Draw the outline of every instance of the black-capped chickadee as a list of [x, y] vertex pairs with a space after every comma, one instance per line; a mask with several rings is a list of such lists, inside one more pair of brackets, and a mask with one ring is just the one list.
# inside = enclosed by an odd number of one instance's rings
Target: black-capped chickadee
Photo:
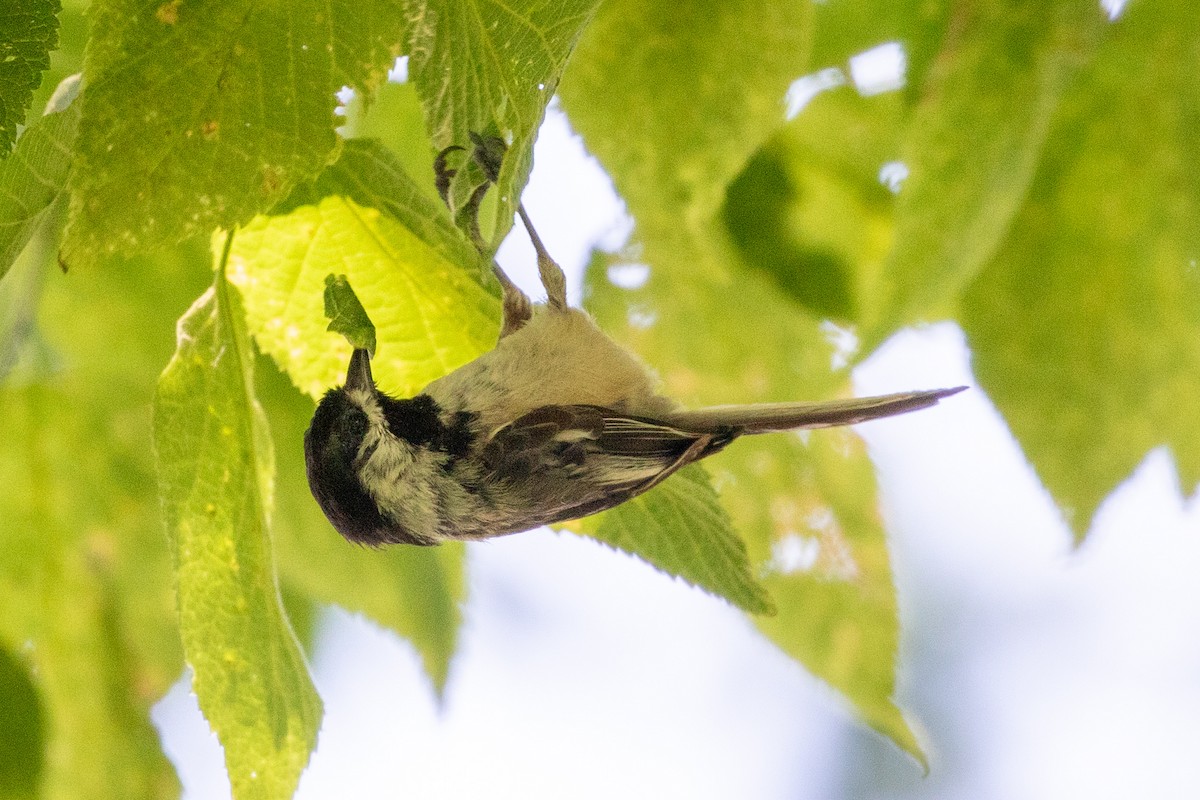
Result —
[[[432, 383], [412, 399], [396, 399], [380, 391], [373, 380], [368, 350], [354, 350], [344, 386], [329, 390], [319, 404], [305, 437], [306, 472], [314, 496], [333, 526], [348, 540], [373, 545], [392, 543], [434, 545], [447, 540], [474, 540], [514, 533], [603, 511], [651, 489], [683, 466], [717, 452], [742, 435], [851, 424], [925, 408], [965, 387], [815, 403], [779, 403], [684, 409], [657, 392], [655, 379], [645, 366], [601, 331], [585, 312], [567, 306], [564, 274], [543, 247], [522, 207], [518, 212], [537, 250], [540, 276], [549, 299], [534, 306], [497, 265], [492, 265], [504, 291], [501, 335], [494, 349]], [[446, 174], [439, 174], [439, 187], [445, 196]]]

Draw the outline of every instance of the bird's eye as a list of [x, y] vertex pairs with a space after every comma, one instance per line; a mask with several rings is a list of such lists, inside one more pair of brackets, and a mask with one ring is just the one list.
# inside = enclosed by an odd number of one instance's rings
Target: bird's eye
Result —
[[366, 435], [369, 426], [369, 422], [365, 413], [356, 408], [348, 410], [343, 419], [343, 428], [349, 436], [359, 440]]

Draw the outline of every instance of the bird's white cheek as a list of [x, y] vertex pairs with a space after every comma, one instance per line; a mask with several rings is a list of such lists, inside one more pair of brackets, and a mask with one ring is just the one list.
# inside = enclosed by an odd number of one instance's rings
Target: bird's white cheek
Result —
[[365, 438], [360, 454], [371, 453], [359, 469], [360, 480], [383, 514], [415, 535], [431, 539], [438, 529], [438, 508], [433, 476], [436, 466], [430, 463], [432, 456], [428, 451], [413, 448], [385, 433]]

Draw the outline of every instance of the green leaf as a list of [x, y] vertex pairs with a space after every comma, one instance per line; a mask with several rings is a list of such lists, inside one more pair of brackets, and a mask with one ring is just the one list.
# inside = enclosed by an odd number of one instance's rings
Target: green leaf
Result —
[[303, 455], [303, 437], [314, 409], [312, 399], [300, 394], [285, 376], [263, 359], [260, 397], [269, 416], [277, 452], [282, 454], [278, 461], [277, 510], [273, 518], [280, 574], [284, 582], [310, 597], [362, 613], [408, 640], [418, 652], [437, 692], [444, 688], [462, 617], [459, 607], [465, 595], [464, 546], [454, 542], [433, 548], [403, 547], [368, 549], [349, 545], [329, 524], [311, 496], [306, 479]]
[[895, 43], [903, 46], [905, 88], [902, 93], [905, 104], [915, 102], [926, 75], [946, 35], [954, 0], [896, 0], [884, 3], [842, 2], [823, 2], [814, 4], [812, 63], [814, 70], [834, 65], [848, 75], [851, 71], [850, 58], [881, 45]]
[[108, 254], [154, 248], [244, 222], [282, 199], [298, 181], [313, 178], [328, 162], [339, 143], [334, 130], [335, 92], [345, 84], [367, 91], [382, 79], [398, 53], [403, 36], [403, 17], [398, 0], [300, 0], [283, 4], [212, 0], [184, 3], [179, 0], [103, 0], [93, 6], [76, 171], [72, 180], [71, 220], [64, 249], [68, 262], [89, 261]]
[[0, 162], [0, 279], [4, 275], [35, 233], [54, 201], [63, 194], [70, 171], [74, 140], [79, 117], [78, 103], [73, 103], [64, 110], [42, 117], [26, 128], [13, 153], [5, 160]]
[[953, 36], [948, 37], [921, 90], [921, 98], [909, 118], [900, 156], [909, 172], [900, 189], [896, 211], [895, 247], [881, 275], [881, 307], [871, 310], [864, 351], [869, 352], [900, 325], [917, 319], [949, 315], [960, 292], [993, 256], [1028, 190], [1052, 115], [1066, 84], [1089, 52], [1102, 22], [1101, 8], [1085, 0], [1056, 0], [1051, 5], [1039, 0], [959, 2], [952, 13]]
[[253, 392], [253, 359], [239, 303], [219, 270], [214, 287], [202, 295], [179, 322], [178, 350], [161, 377], [155, 400], [154, 432], [164, 509], [177, 563], [180, 630], [200, 707], [221, 742], [235, 798], [288, 798], [294, 791], [316, 741], [322, 709], [297, 642], [281, 606], [268, 527], [274, 465], [269, 431]]
[[325, 315], [330, 321], [326, 330], [342, 334], [353, 348], [366, 350], [373, 355], [376, 347], [376, 334], [374, 326], [345, 275], [326, 275], [324, 297]]
[[499, 304], [460, 263], [452, 262], [393, 217], [343, 197], [330, 196], [313, 206], [302, 206], [283, 216], [258, 218], [237, 235], [230, 263], [230, 279], [243, 290], [248, 324], [260, 347], [274, 358], [303, 392], [317, 398], [343, 377], [352, 350], [346, 341], [325, 332], [322, 302], [324, 276], [333, 273], [347, 274], [377, 328], [379, 351], [371, 366], [378, 380], [389, 392], [407, 396], [480, 354], [494, 343], [498, 326]]
[[752, 575], [744, 543], [732, 530], [728, 516], [720, 504], [707, 474], [700, 465], [692, 465], [681, 470], [656, 489], [633, 499], [605, 513], [584, 519], [581, 524], [582, 532], [615, 548], [635, 554], [663, 571], [722, 598], [752, 614], [772, 614], [776, 610], [768, 594]]
[[58, 0], [10, 0], [0, 12], [0, 159], [7, 155], [17, 137], [18, 126], [23, 122], [34, 90], [39, 86], [43, 73], [48, 69], [50, 52], [56, 48], [58, 37], [58, 22], [57, 15], [61, 8]]
[[[647, 358], [662, 376], [666, 393], [689, 403], [722, 403], [828, 397], [846, 382], [833, 368], [835, 351], [817, 320], [801, 312], [759, 273], [745, 270], [726, 235], [722, 217], [728, 187], [751, 156], [783, 123], [783, 99], [790, 82], [805, 71], [810, 5], [755, 2], [686, 6], [626, 1], [605, 4], [580, 44], [560, 93], [572, 122], [609, 172], [637, 221], [638, 261], [650, 265], [648, 282], [638, 289], [621, 291], [604, 278], [606, 267], [620, 268], [620, 263], [593, 265], [588, 298], [601, 325]], [[795, 531], [805, 534], [814, 524], [800, 516], [795, 525], [777, 526], [772, 509], [811, 502], [814, 494], [841, 521], [854, 558], [871, 559], [849, 578], [810, 582], [816, 612], [797, 606], [788, 580], [772, 582], [787, 598], [779, 601], [781, 614], [794, 621], [811, 613], [806, 623], [765, 628], [783, 648], [848, 696], [870, 724], [914, 754], [920, 750], [891, 700], [898, 621], [882, 528], [858, 510], [877, 504], [873, 485], [858, 486], [863, 494], [828, 496], [812, 476], [804, 483], [804, 457], [794, 439], [781, 435], [738, 442], [707, 462], [739, 529], [745, 534], [752, 565], [767, 565], [776, 542]], [[825, 446], [820, 448], [821, 475], [855, 474], [864, 465], [860, 450]], [[852, 663], [832, 668], [819, 639], [825, 629], [855, 631], [860, 645], [844, 651]], [[848, 434], [814, 430], [811, 441]], [[776, 483], [765, 481], [763, 471], [780, 470]], [[638, 120], [635, 126], [612, 125], [614, 119]]]
[[[723, 202], [726, 188], [748, 159], [782, 122], [786, 87], [806, 70], [811, 8], [808, 4], [784, 4], [755, 0], [710, 5], [622, 0], [604, 4], [582, 39], [560, 92], [571, 120], [609, 172], [638, 223], [641, 237], [648, 243], [686, 239], [703, 234]], [[634, 120], [635, 124], [614, 124], [614, 120]]]
[[438, 151], [452, 144], [470, 148], [469, 133], [497, 133], [510, 145], [494, 192], [501, 198], [497, 206], [493, 237], [497, 246], [512, 224], [521, 191], [528, 178], [532, 157], [532, 147], [547, 104], [554, 93], [573, 47], [600, 0], [567, 0], [551, 3], [528, 0], [500, 3], [489, 0], [406, 0], [410, 21], [409, 74], [423, 101], [430, 140]]
[[1108, 40], [1063, 100], [1032, 188], [1005, 245], [965, 294], [961, 314], [979, 381], [999, 408], [1047, 487], [1065, 511], [1077, 539], [1082, 539], [1102, 499], [1156, 446], [1170, 447], [1186, 491], [1200, 481], [1200, 431], [1191, 412], [1200, 393], [1200, 187], [1196, 177], [1200, 168], [1200, 78], [1192, 67], [1200, 58], [1200, 28], [1187, 2], [1133, 5], [1111, 28]]
[[780, 437], [756, 452], [730, 450], [730, 458], [722, 465], [744, 479], [730, 505], [739, 518], [771, 531], [771, 554], [763, 581], [777, 601], [778, 615], [755, 620], [761, 629], [786, 652], [846, 695], [867, 722], [928, 768], [921, 746], [894, 699], [899, 625], [890, 561], [880, 514], [874, 470], [861, 439], [847, 428], [813, 432], [804, 444], [797, 438]]

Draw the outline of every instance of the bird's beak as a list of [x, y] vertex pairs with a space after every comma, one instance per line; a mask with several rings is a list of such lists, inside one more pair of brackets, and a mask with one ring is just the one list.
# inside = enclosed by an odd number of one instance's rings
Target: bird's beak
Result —
[[348, 390], [374, 390], [374, 384], [370, 364], [370, 355], [366, 349], [355, 349], [351, 358], [344, 388]]

